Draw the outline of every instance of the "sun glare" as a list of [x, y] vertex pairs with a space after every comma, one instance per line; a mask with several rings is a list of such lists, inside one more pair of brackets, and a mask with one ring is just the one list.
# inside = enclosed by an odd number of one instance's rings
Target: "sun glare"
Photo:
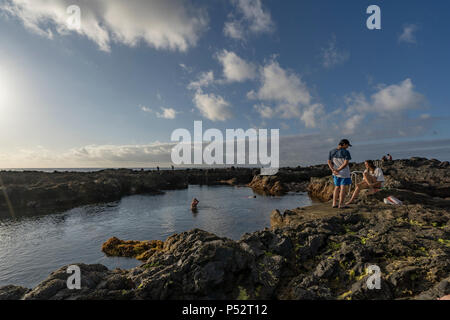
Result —
[[5, 78], [4, 73], [0, 74], [0, 109], [3, 110], [6, 106], [7, 102], [8, 104], [9, 89], [7, 85], [7, 81]]

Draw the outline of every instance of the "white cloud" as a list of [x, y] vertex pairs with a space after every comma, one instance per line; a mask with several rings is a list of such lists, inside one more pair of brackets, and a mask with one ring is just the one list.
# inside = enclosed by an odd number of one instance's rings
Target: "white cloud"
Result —
[[324, 110], [324, 108], [322, 104], [317, 103], [306, 107], [303, 111], [303, 113], [300, 118], [305, 123], [306, 127], [313, 128], [317, 127], [318, 125], [318, 118], [323, 114]]
[[171, 119], [175, 119], [177, 114], [180, 113], [172, 108], [167, 108], [161, 107], [162, 113], [158, 112], [156, 114], [158, 118]]
[[345, 51], [339, 51], [337, 47], [337, 42], [336, 37], [334, 34], [333, 36], [329, 43], [327, 47], [322, 49], [323, 66], [326, 68], [330, 68], [337, 65], [341, 64], [345, 62], [349, 59], [349, 53]]
[[179, 64], [179, 65], [184, 71], [188, 73], [192, 73], [193, 69], [190, 67], [189, 67], [182, 63]]
[[203, 89], [212, 85], [213, 84], [224, 84], [234, 82], [242, 82], [247, 80], [256, 78], [257, 74], [255, 65], [247, 62], [232, 52], [224, 50], [214, 55], [222, 66], [224, 77], [223, 79], [215, 79], [214, 72], [212, 71], [204, 72], [199, 75], [196, 80], [190, 82], [187, 88], [190, 90], [195, 90], [195, 93], [193, 101], [195, 105], [204, 117], [213, 121], [225, 121], [232, 118], [232, 114], [230, 105], [222, 96], [213, 94], [204, 93]]
[[233, 52], [225, 50], [217, 54], [217, 58], [222, 65], [223, 69], [224, 76], [226, 81], [231, 82], [242, 82], [246, 80], [253, 79], [256, 77], [256, 67], [252, 64], [247, 62], [238, 56]]
[[249, 97], [262, 100], [283, 102], [295, 105], [300, 104], [309, 104], [311, 100], [311, 96], [305, 84], [301, 80], [299, 76], [292, 72], [287, 71], [280, 67], [279, 63], [273, 60], [263, 67], [261, 71], [261, 79], [262, 85], [258, 92], [250, 92]]
[[392, 85], [382, 88], [372, 96], [371, 110], [378, 112], [398, 112], [407, 110], [416, 109], [423, 107], [425, 103], [425, 99], [423, 95], [415, 91], [412, 81], [409, 78], [400, 83]]
[[263, 105], [265, 104], [262, 104], [258, 105], [254, 105], [254, 109], [259, 113], [262, 118], [270, 119], [274, 117], [275, 115], [275, 111], [269, 106]]
[[346, 113], [358, 112], [363, 113], [398, 113], [404, 111], [422, 108], [426, 106], [426, 100], [423, 95], [415, 91], [412, 81], [408, 78], [398, 84], [395, 84], [387, 86], [379, 86], [379, 90], [371, 96], [370, 102], [363, 94], [355, 94], [347, 98], [347, 102], [349, 106]]
[[213, 71], [207, 71], [209, 72], [204, 72], [200, 74], [197, 78], [197, 80], [193, 81], [188, 85], [188, 89], [193, 90], [198, 90], [202, 88], [207, 87], [214, 83], [215, 79]]
[[300, 106], [296, 104], [280, 104], [276, 107], [275, 111], [277, 111], [273, 114], [280, 116], [279, 117], [283, 119], [301, 118], [302, 116], [302, 110]]
[[[370, 100], [362, 93], [352, 95], [346, 98], [347, 109], [340, 114], [348, 118], [343, 129], [345, 133], [350, 134], [363, 129], [367, 132], [370, 128], [374, 128], [372, 134], [377, 134], [381, 136], [390, 131], [395, 137], [395, 132], [403, 134], [406, 132], [413, 132], [421, 128], [419, 123], [430, 119], [422, 116], [418, 119], [412, 119], [407, 116], [408, 111], [426, 108], [427, 102], [424, 96], [416, 91], [412, 81], [409, 78], [397, 84], [379, 86], [378, 91], [371, 95]], [[370, 124], [363, 122], [368, 118], [372, 119]], [[385, 133], [381, 133], [379, 129], [385, 130]], [[401, 125], [405, 128], [400, 130]], [[331, 116], [336, 118], [336, 115]]]
[[307, 127], [316, 127], [317, 123], [317, 117], [324, 112], [322, 104], [312, 103], [312, 97], [306, 85], [301, 79], [299, 75], [281, 68], [277, 61], [273, 60], [260, 69], [260, 76], [261, 86], [258, 91], [251, 91], [247, 94], [247, 98], [263, 101], [275, 103], [274, 111], [270, 113], [266, 106], [265, 108], [258, 107], [257, 111], [266, 117], [270, 116], [272, 117], [277, 116], [286, 119], [297, 118], [304, 122]]
[[[207, 28], [208, 18], [205, 11], [192, 5], [189, 1], [175, 0], [130, 0], [126, 1], [116, 0], [80, 0], [75, 3], [81, 8], [81, 28], [75, 31], [93, 41], [104, 51], [110, 51], [111, 43], [118, 43], [136, 47], [141, 41], [154, 48], [184, 51], [191, 47], [196, 45], [200, 34]], [[67, 25], [67, 20], [69, 16], [66, 12], [68, 6], [75, 4], [70, 0], [5, 0], [5, 3], [0, 5], [0, 9], [22, 20], [25, 27], [40, 35], [52, 38], [55, 32], [62, 35], [68, 34], [70, 31]]]
[[387, 87], [382, 89], [376, 93], [372, 96], [373, 106], [376, 111], [385, 112], [394, 112], [401, 111], [409, 109], [414, 109], [422, 107], [424, 103], [424, 96], [414, 91], [414, 86], [411, 80], [409, 78], [397, 85], [391, 85]]
[[224, 34], [229, 37], [236, 40], [244, 40], [245, 38], [245, 32], [241, 22], [240, 22], [236, 20], [232, 20], [234, 21], [229, 21], [225, 23], [224, 30]]
[[205, 94], [200, 90], [198, 90], [195, 95], [193, 100], [195, 105], [204, 117], [212, 121], [225, 121], [232, 118], [232, 113], [230, 109], [230, 104], [222, 97], [218, 95], [212, 94]]
[[261, 0], [232, 0], [232, 3], [235, 5], [237, 13], [240, 18], [236, 19], [234, 15], [230, 15], [231, 19], [225, 23], [224, 30], [225, 35], [234, 39], [241, 40], [245, 39], [246, 35], [251, 34], [255, 34], [270, 33], [274, 31], [275, 25], [268, 10], [263, 7]]
[[[89, 168], [102, 167], [147, 167], [159, 165], [168, 167], [172, 164], [171, 159], [171, 150], [177, 143], [165, 143], [155, 142], [150, 144], [124, 145], [89, 145], [62, 151], [50, 150], [42, 146], [30, 149], [19, 149], [0, 154], [0, 167], [7, 168], [72, 168], [85, 167]], [[350, 151], [354, 161], [361, 162], [367, 159], [378, 159], [382, 154], [390, 153], [397, 159], [408, 158], [414, 156], [421, 156], [439, 159], [443, 161], [450, 157], [450, 140], [430, 140], [425, 142], [409, 141], [403, 141], [391, 143], [375, 142], [381, 138], [369, 139], [361, 133], [351, 141], [354, 146]], [[335, 147], [341, 137], [334, 132], [325, 132], [321, 134], [286, 136], [280, 137], [280, 166], [290, 166], [307, 165], [324, 163], [329, 150]]]
[[145, 112], [149, 113], [153, 113], [153, 110], [152, 109], [145, 106], [140, 106], [140, 109]]
[[408, 24], [403, 27], [403, 30], [398, 39], [400, 41], [398, 42], [403, 42], [412, 44], [416, 44], [417, 42], [416, 36], [415, 34], [418, 29], [418, 26], [413, 24]]
[[162, 112], [156, 112], [152, 109], [145, 106], [140, 106], [140, 109], [144, 112], [155, 114], [158, 118], [169, 119], [175, 119], [177, 114], [179, 113], [181, 113], [172, 108], [166, 108], [162, 107], [160, 108]]
[[81, 167], [94, 168], [98, 167], [102, 168], [107, 167], [144, 167], [156, 165], [164, 165], [169, 166], [171, 163], [170, 153], [175, 143], [166, 143], [154, 142], [154, 143], [134, 145], [91, 145], [65, 150], [53, 150], [40, 146], [33, 148], [19, 148], [8, 153], [3, 153], [3, 157], [0, 156], [0, 167], [9, 168], [77, 168]]
[[219, 62], [222, 65], [224, 78], [222, 79], [215, 79], [214, 73], [212, 70], [200, 73], [195, 80], [190, 82], [187, 88], [190, 90], [197, 90], [205, 88], [213, 84], [223, 84], [233, 82], [242, 82], [256, 77], [256, 66], [247, 62], [234, 53], [226, 50], [224, 50], [215, 54], [215, 57]]
[[343, 134], [347, 135], [355, 133], [363, 120], [364, 120], [364, 116], [361, 114], [358, 114], [351, 116], [345, 123], [343, 127], [341, 128]]
[[68, 158], [76, 160], [91, 161], [105, 161], [127, 162], [125, 161], [141, 162], [161, 160], [160, 156], [167, 157], [167, 151], [169, 153], [173, 144], [167, 143], [160, 143], [156, 142], [156, 143], [145, 145], [91, 145], [80, 148], [71, 149], [63, 155], [63, 158]]

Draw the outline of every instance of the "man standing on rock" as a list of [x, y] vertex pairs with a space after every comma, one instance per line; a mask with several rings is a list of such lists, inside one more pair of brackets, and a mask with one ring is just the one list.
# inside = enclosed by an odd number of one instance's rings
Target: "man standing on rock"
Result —
[[[351, 159], [350, 153], [347, 149], [352, 146], [348, 139], [344, 139], [339, 142], [338, 148], [331, 150], [329, 154], [328, 165], [331, 170], [333, 174], [334, 183], [335, 187], [333, 194], [333, 208], [341, 208], [339, 209], [348, 208], [343, 206], [344, 201], [348, 191], [348, 186], [352, 184], [351, 175], [349, 167], [349, 162]], [[337, 205], [338, 199], [339, 197], [339, 205]]]

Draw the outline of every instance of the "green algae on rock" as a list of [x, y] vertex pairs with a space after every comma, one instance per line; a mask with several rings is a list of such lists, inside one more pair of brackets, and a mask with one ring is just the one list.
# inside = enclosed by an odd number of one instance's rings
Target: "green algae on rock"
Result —
[[145, 261], [157, 251], [161, 251], [165, 242], [157, 240], [147, 241], [126, 241], [113, 237], [106, 241], [102, 246], [102, 250], [107, 256], [126, 257], [132, 257], [138, 260]]

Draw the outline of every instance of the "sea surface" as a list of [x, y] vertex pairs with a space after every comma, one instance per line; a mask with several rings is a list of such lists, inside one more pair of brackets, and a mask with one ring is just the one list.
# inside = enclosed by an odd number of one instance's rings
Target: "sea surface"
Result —
[[[0, 286], [11, 284], [20, 285], [31, 288], [47, 278], [50, 273], [66, 265], [80, 263], [94, 264], [101, 263], [110, 268], [133, 268], [141, 262], [128, 258], [108, 258], [101, 251], [102, 244], [109, 238], [114, 236], [126, 240], [164, 240], [170, 235], [197, 228], [236, 240], [246, 233], [264, 229], [270, 226], [270, 212], [275, 209], [283, 210], [310, 205], [311, 201], [306, 193], [289, 194], [282, 197], [268, 197], [255, 194], [250, 188], [225, 186], [189, 186], [189, 189], [169, 191], [162, 195], [152, 196], [141, 195], [126, 197], [119, 201], [106, 204], [80, 207], [58, 214], [44, 215], [22, 218], [0, 218]], [[200, 200], [198, 212], [194, 214], [190, 209], [190, 203], [194, 196]]]
[[[22, 172], [27, 171], [25, 172], [33, 171], [50, 173], [57, 172], [83, 172], [81, 173], [96, 172], [111, 169], [123, 169], [118, 167], [116, 168], [108, 168], [103, 168], [3, 168], [0, 170], [5, 171]], [[153, 171], [157, 170], [157, 167], [128, 167], [124, 169], [139, 171], [143, 170], [146, 171]], [[162, 167], [158, 170], [164, 171], [175, 170], [184, 170], [187, 168], [174, 168], [174, 169], [166, 167]]]

